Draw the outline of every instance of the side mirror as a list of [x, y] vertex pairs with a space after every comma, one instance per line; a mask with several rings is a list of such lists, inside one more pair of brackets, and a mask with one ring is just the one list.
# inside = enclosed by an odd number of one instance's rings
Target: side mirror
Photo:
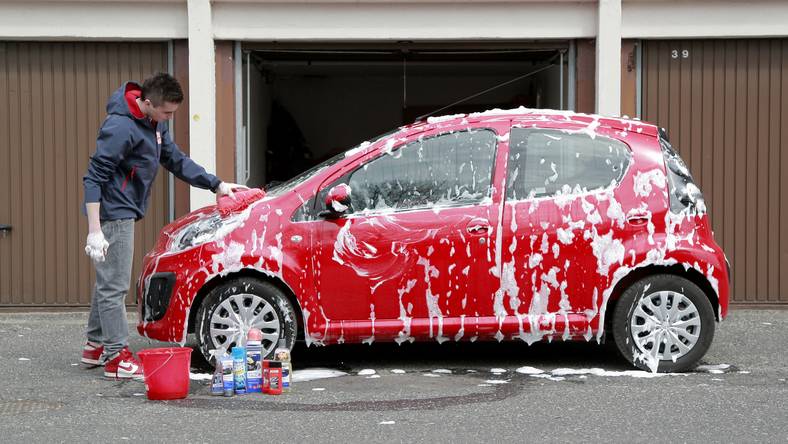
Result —
[[326, 210], [320, 213], [320, 216], [326, 218], [333, 218], [348, 213], [350, 209], [352, 190], [350, 186], [346, 184], [339, 184], [329, 190], [325, 200]]

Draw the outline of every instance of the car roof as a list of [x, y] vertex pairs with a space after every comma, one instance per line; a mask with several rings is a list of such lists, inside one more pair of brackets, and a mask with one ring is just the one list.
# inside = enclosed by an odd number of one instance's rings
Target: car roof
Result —
[[403, 130], [410, 131], [425, 130], [434, 127], [452, 126], [473, 123], [499, 121], [503, 119], [510, 119], [516, 122], [527, 122], [531, 123], [535, 121], [564, 122], [590, 126], [594, 128], [599, 127], [607, 127], [616, 130], [629, 132], [631, 131], [655, 137], [658, 133], [658, 126], [635, 119], [580, 113], [571, 111], [544, 109], [531, 109], [523, 107], [505, 110], [495, 109], [482, 112], [465, 114], [458, 114], [430, 117], [402, 127]]

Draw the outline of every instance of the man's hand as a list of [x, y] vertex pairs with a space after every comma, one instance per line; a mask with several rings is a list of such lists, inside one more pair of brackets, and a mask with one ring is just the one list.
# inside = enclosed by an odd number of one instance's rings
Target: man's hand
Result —
[[103, 262], [109, 245], [105, 238], [101, 229], [100, 220], [100, 202], [89, 202], [85, 204], [88, 218], [88, 229], [89, 233], [87, 237], [85, 249], [86, 254], [96, 263]]
[[103, 262], [105, 259], [109, 244], [106, 240], [101, 230], [89, 233], [87, 237], [85, 249], [86, 254], [96, 263]]
[[221, 182], [216, 189], [216, 194], [217, 202], [220, 197], [227, 195], [234, 199], [234, 189], [249, 189], [246, 186], [232, 183]]

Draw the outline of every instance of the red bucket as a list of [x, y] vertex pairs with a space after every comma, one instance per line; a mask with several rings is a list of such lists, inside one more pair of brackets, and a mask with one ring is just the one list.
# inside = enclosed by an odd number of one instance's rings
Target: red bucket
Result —
[[190, 377], [190, 355], [193, 349], [184, 347], [172, 347], [142, 350], [137, 353], [142, 363], [147, 397], [151, 400], [162, 400], [181, 399], [187, 397], [189, 389]]

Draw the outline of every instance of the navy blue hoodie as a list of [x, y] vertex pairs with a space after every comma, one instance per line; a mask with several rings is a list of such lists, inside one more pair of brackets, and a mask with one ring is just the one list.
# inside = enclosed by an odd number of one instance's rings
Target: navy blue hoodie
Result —
[[150, 192], [160, 164], [179, 178], [196, 187], [214, 191], [221, 181], [185, 155], [171, 139], [166, 122], [157, 122], [155, 130], [148, 117], [136, 118], [129, 108], [125, 95], [128, 90], [141, 89], [135, 82], [127, 82], [114, 92], [107, 103], [107, 115], [99, 131], [95, 152], [90, 159], [87, 172], [83, 179], [85, 203], [100, 202], [100, 217], [101, 221], [131, 218], [138, 220], [144, 217]]

